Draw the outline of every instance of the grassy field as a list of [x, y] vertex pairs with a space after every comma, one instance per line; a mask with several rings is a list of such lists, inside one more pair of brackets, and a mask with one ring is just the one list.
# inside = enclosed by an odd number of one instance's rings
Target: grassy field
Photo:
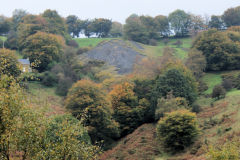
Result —
[[93, 47], [97, 46], [100, 42], [107, 41], [114, 39], [116, 38], [75, 38], [74, 40], [78, 43], [79, 47]]

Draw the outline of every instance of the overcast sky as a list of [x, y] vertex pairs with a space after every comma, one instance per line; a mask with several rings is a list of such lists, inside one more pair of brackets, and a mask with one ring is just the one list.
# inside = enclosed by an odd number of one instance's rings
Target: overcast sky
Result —
[[160, 14], [163, 15], [167, 15], [176, 9], [182, 9], [188, 12], [196, 14], [205, 15], [205, 14], [210, 15], [221, 15], [227, 8], [233, 7], [240, 6], [240, 0], [1, 0], [0, 14], [7, 16], [11, 16], [14, 9], [22, 9], [26, 10], [30, 13], [37, 14], [41, 13], [47, 9], [54, 9], [58, 11], [60, 15], [65, 17], [72, 14], [77, 15], [80, 19], [93, 18], [107, 18], [124, 23], [126, 18], [131, 14], [134, 13], [141, 15], [146, 15], [155, 16]]

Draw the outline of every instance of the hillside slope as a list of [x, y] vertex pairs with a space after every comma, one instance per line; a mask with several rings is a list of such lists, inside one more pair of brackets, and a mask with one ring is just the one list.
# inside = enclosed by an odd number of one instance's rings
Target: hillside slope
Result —
[[[112, 40], [105, 42], [101, 43], [96, 47], [81, 56], [84, 56], [90, 59], [92, 59], [106, 62], [107, 64], [115, 66], [118, 70], [118, 73], [121, 74], [126, 74], [132, 72], [134, 64], [137, 58], [140, 58], [144, 56], [123, 40]], [[136, 47], [141, 50], [142, 49], [141, 46], [136, 44], [135, 47]], [[133, 45], [136, 43], [130, 43]]]
[[105, 153], [101, 155], [100, 160], [128, 160], [150, 160], [154, 158], [155, 156], [159, 154], [158, 144], [155, 140], [156, 137], [155, 126], [154, 124], [144, 124], [137, 129], [131, 134], [127, 135], [125, 138], [121, 139], [119, 143], [111, 150], [106, 151]]
[[[217, 146], [221, 146], [225, 143], [230, 141], [236, 137], [239, 137], [240, 133], [240, 129], [239, 125], [240, 121], [240, 90], [234, 89], [228, 91], [225, 98], [219, 100], [215, 100], [211, 98], [207, 95], [203, 95], [199, 97], [196, 103], [201, 106], [201, 111], [197, 115], [201, 132], [198, 139], [193, 146], [189, 147], [183, 152], [178, 154], [172, 155], [164, 151], [158, 143], [159, 143], [156, 139], [155, 124], [145, 124], [141, 126], [137, 129], [131, 134], [120, 140], [116, 146], [110, 150], [106, 151], [100, 158], [102, 160], [116, 160], [120, 159], [125, 160], [136, 160], [140, 159], [159, 160], [206, 160], [206, 153], [209, 145]], [[212, 90], [212, 79], [214, 80], [220, 77], [221, 73], [209, 73], [204, 76], [205, 81], [210, 88], [209, 94]]]

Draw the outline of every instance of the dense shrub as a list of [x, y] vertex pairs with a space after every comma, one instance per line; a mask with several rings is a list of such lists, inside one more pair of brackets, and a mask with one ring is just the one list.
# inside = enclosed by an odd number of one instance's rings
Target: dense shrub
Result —
[[149, 41], [149, 45], [153, 46], [157, 46], [157, 40], [153, 39], [150, 39]]
[[190, 112], [186, 110], [178, 110], [180, 111], [175, 111], [168, 114], [162, 119], [158, 121], [157, 128], [157, 135], [159, 139], [166, 148], [171, 150], [173, 152], [177, 152], [183, 150], [190, 145], [193, 144], [199, 132], [196, 116], [195, 114]]
[[225, 97], [226, 93], [226, 91], [222, 85], [216, 85], [213, 89], [212, 94], [212, 98], [220, 99]]
[[232, 89], [233, 87], [233, 82], [232, 81], [228, 79], [224, 79], [222, 83], [222, 85], [224, 88], [224, 89], [228, 91]]
[[56, 85], [56, 84], [58, 80], [57, 76], [53, 73], [48, 71], [46, 72], [44, 72], [42, 78], [42, 84], [46, 86], [51, 87], [55, 85]]
[[79, 47], [78, 43], [74, 40], [68, 40], [67, 43], [67, 45], [71, 47], [78, 48]]
[[199, 80], [198, 83], [198, 89], [199, 93], [203, 93], [204, 91], [208, 90], [208, 85], [204, 82], [201, 80]]
[[199, 113], [201, 110], [201, 106], [198, 104], [193, 104], [192, 106], [192, 110], [190, 111], [197, 113]]
[[169, 43], [169, 39], [167, 38], [165, 38], [161, 41], [165, 44], [163, 45], [167, 45]]
[[183, 43], [182, 41], [178, 40], [172, 44], [175, 45], [179, 48]]
[[89, 48], [87, 47], [81, 47], [83, 48], [79, 48], [77, 51], [77, 55], [79, 55], [87, 52], [88, 50], [89, 52]]
[[71, 88], [68, 93], [65, 102], [65, 107], [71, 112], [73, 116], [79, 119], [83, 119], [84, 124], [89, 127], [88, 128], [88, 132], [93, 142], [95, 142], [101, 140], [105, 140], [105, 142], [109, 141], [113, 138], [117, 138], [119, 135], [118, 129], [118, 125], [112, 118], [112, 112], [109, 101], [106, 98], [106, 96], [102, 90], [99, 86], [99, 85], [89, 80], [81, 80], [77, 82], [71, 87]]
[[68, 77], [61, 77], [58, 82], [56, 90], [56, 94], [60, 95], [61, 96], [66, 96], [68, 92], [69, 88], [71, 88], [71, 87], [73, 83], [72, 79]]
[[228, 82], [232, 83], [232, 87], [235, 88], [240, 88], [237, 86], [240, 86], [240, 72], [236, 71], [238, 72], [231, 72], [225, 73], [221, 75], [223, 79], [223, 81], [230, 81]]

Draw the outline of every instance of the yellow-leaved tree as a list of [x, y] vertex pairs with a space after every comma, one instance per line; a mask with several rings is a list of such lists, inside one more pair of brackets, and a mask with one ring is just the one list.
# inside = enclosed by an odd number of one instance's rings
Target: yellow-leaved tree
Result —
[[25, 102], [25, 93], [14, 79], [8, 76], [2, 75], [0, 81], [0, 160], [6, 160], [18, 158], [23, 160], [30, 159], [40, 160], [47, 159], [57, 160], [62, 159], [76, 160], [85, 159], [96, 159], [96, 157], [99, 152], [99, 147], [92, 145], [88, 137], [87, 130], [82, 126], [81, 122], [70, 115], [66, 115], [55, 117], [46, 117], [42, 110], [28, 106]]
[[9, 76], [13, 76], [15, 77], [19, 76], [20, 72], [21, 73], [19, 64], [17, 60], [17, 58], [14, 54], [14, 51], [7, 49], [0, 49], [0, 75], [5, 74]]
[[38, 32], [33, 35], [30, 36], [25, 40], [24, 44], [24, 48], [23, 52], [26, 57], [28, 57], [34, 68], [35, 68], [40, 72], [45, 71], [50, 63], [55, 62], [53, 61], [58, 61], [60, 56], [61, 56], [63, 51], [63, 47], [65, 43], [64, 39], [60, 36], [52, 34], [50, 34], [42, 32]]

